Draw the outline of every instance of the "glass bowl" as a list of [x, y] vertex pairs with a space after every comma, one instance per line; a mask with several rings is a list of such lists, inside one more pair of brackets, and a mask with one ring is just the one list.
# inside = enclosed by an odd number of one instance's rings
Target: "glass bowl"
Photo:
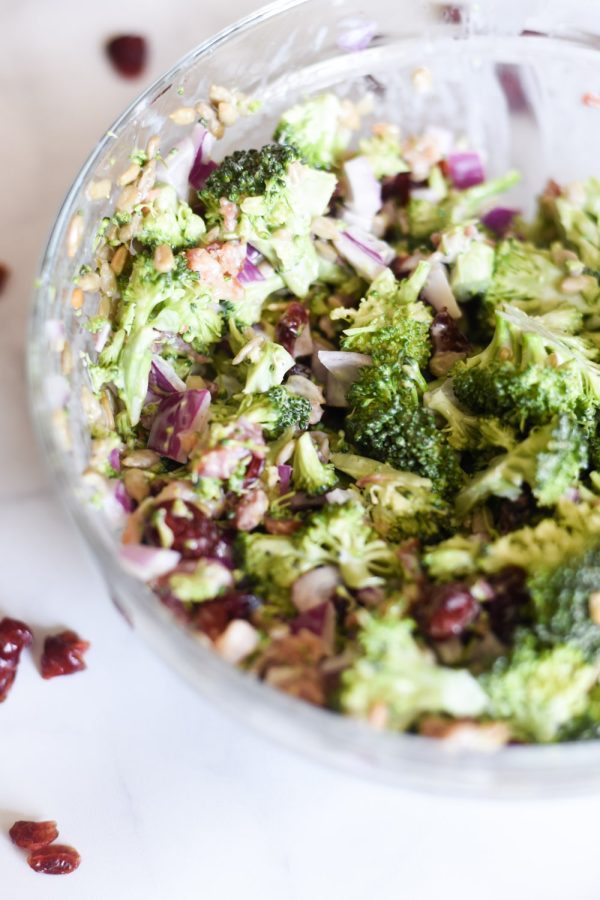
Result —
[[142, 638], [215, 703], [286, 746], [354, 772], [420, 789], [504, 796], [544, 795], [587, 790], [600, 785], [600, 745], [596, 742], [539, 747], [513, 746], [485, 754], [416, 736], [380, 733], [367, 725], [299, 702], [231, 667], [177, 624], [148, 588], [122, 570], [116, 554], [117, 538], [107, 510], [95, 508], [88, 483], [81, 477], [90, 450], [85, 405], [86, 370], [80, 359], [90, 350], [91, 335], [81, 328], [81, 315], [95, 312], [93, 296], [80, 311], [72, 307], [73, 276], [88, 258], [99, 219], [110, 211], [114, 197], [91, 201], [89, 184], [111, 178], [126, 167], [132, 147], [144, 147], [151, 136], [160, 132], [162, 154], [181, 139], [184, 131], [169, 118], [169, 112], [204, 98], [211, 83], [236, 86], [263, 102], [263, 112], [234, 126], [221, 146], [224, 154], [237, 145], [258, 145], [269, 137], [279, 110], [304, 94], [331, 88], [346, 96], [373, 95], [375, 117], [386, 113], [410, 133], [429, 123], [451, 127], [484, 153], [490, 176], [515, 166], [525, 174], [515, 201], [525, 210], [550, 176], [562, 181], [594, 174], [599, 110], [594, 108], [600, 25], [592, 3], [514, 2], [447, 6], [433, 0], [372, 0], [365, 6], [358, 0], [286, 0], [264, 8], [197, 47], [136, 100], [95, 147], [64, 201], [46, 249], [31, 318], [29, 361], [31, 408], [44, 457], [48, 460], [58, 490], [96, 557], [113, 600]]

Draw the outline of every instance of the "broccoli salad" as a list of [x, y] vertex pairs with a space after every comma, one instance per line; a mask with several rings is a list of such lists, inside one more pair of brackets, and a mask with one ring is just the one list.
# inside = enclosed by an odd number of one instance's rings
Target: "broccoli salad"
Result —
[[77, 275], [76, 292], [89, 294], [94, 312], [80, 319], [91, 334], [85, 400], [92, 438], [87, 477], [99, 502], [114, 515], [122, 536], [120, 559], [129, 572], [146, 581], [172, 614], [224, 659], [295, 698], [387, 728], [484, 747], [600, 738], [600, 179], [546, 187], [529, 222], [501, 198], [520, 178], [514, 170], [486, 180], [483, 156], [444, 128], [430, 127], [418, 135], [403, 134], [396, 122], [374, 122], [366, 102], [343, 100], [331, 93], [305, 99], [283, 113], [267, 146], [220, 154], [218, 140], [240, 115], [252, 114], [256, 106], [239, 92], [214, 87], [208, 101], [170, 116], [189, 131], [175, 151], [161, 155], [159, 137], [132, 153], [130, 166], [119, 177], [114, 212], [99, 223], [93, 258]]

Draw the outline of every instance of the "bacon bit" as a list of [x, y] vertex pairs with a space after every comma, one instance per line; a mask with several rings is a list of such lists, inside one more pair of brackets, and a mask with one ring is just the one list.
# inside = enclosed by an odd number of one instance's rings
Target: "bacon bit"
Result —
[[9, 267], [2, 263], [0, 263], [0, 294], [3, 292], [6, 286], [10, 273]]
[[249, 449], [244, 446], [233, 446], [221, 447], [206, 451], [202, 455], [194, 465], [194, 473], [200, 477], [223, 479], [229, 479], [237, 469], [242, 459], [249, 457], [251, 453]]
[[120, 35], [106, 42], [105, 48], [107, 55], [115, 70], [125, 78], [135, 78], [142, 74], [145, 68], [147, 59], [147, 43], [145, 38], [135, 35]]
[[235, 511], [235, 525], [239, 531], [250, 531], [257, 527], [262, 521], [269, 506], [269, 500], [264, 490], [258, 488], [242, 496]]
[[239, 273], [244, 263], [246, 256], [246, 246], [244, 242], [231, 241], [219, 244], [213, 244], [205, 248], [192, 248], [186, 251], [188, 267], [192, 270], [198, 272], [201, 280], [216, 289], [220, 298], [226, 300], [238, 299], [244, 292], [236, 277]]
[[600, 92], [587, 92], [582, 95], [582, 102], [586, 107], [593, 108], [600, 108]]
[[296, 532], [302, 527], [302, 523], [300, 521], [293, 519], [277, 519], [270, 517], [266, 517], [264, 520], [264, 525], [267, 532], [271, 534], [290, 535]]

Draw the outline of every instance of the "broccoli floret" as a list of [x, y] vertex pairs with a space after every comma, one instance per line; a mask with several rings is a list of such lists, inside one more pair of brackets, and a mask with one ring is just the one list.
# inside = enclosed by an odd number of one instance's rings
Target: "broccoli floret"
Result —
[[353, 716], [369, 718], [376, 710], [385, 714], [386, 726], [396, 730], [406, 730], [423, 713], [440, 712], [455, 716], [479, 716], [485, 711], [487, 704], [485, 693], [472, 675], [465, 670], [459, 671], [437, 665], [432, 654], [418, 645], [413, 635], [414, 624], [409, 620], [403, 619], [392, 611], [383, 616], [372, 615], [363, 610], [358, 615], [361, 628], [359, 635], [360, 655], [342, 677], [342, 708]]
[[489, 447], [500, 447], [506, 450], [512, 450], [516, 444], [515, 430], [509, 426], [503, 425], [497, 417], [491, 416], [485, 417], [471, 414], [459, 405], [453, 392], [452, 379], [446, 379], [442, 384], [428, 391], [424, 396], [424, 402], [427, 408], [443, 417], [446, 423], [444, 430], [450, 445], [457, 450], [477, 451]]
[[200, 559], [196, 565], [194, 571], [189, 573], [185, 572], [178, 573], [170, 577], [169, 586], [174, 596], [185, 602], [200, 603], [215, 598], [229, 589], [232, 585], [232, 575], [228, 568], [218, 560]]
[[320, 459], [315, 445], [309, 432], [304, 432], [296, 442], [293, 458], [293, 471], [292, 478], [294, 487], [298, 490], [317, 495], [322, 494], [332, 489], [337, 482], [334, 466], [330, 463], [323, 463]]
[[341, 102], [336, 95], [328, 93], [311, 98], [288, 109], [283, 113], [274, 133], [274, 138], [282, 144], [294, 147], [308, 164], [320, 168], [331, 169], [340, 162], [350, 142], [351, 130], [342, 124], [344, 110]]
[[600, 270], [600, 179], [592, 177], [564, 195], [557, 198], [555, 202], [555, 210], [557, 223], [567, 242], [575, 247], [584, 264], [594, 270]]
[[243, 394], [265, 393], [273, 387], [281, 384], [286, 373], [294, 364], [294, 359], [283, 346], [259, 334], [252, 337], [242, 348], [233, 360], [234, 365], [243, 364], [246, 374], [246, 380], [243, 389]]
[[89, 367], [96, 389], [108, 381], [113, 381], [125, 405], [132, 425], [137, 424], [147, 391], [152, 355], [152, 346], [161, 332], [178, 333], [199, 352], [205, 352], [221, 338], [222, 320], [218, 304], [210, 294], [210, 288], [199, 280], [198, 274], [188, 268], [184, 254], [177, 256], [174, 268], [169, 273], [159, 273], [154, 266], [153, 257], [140, 252], [134, 259], [129, 278], [123, 289], [116, 318], [118, 328], [99, 356], [97, 365]]
[[473, 240], [465, 250], [457, 254], [451, 273], [450, 286], [457, 300], [464, 301], [475, 295], [485, 293], [489, 286], [492, 276], [494, 265], [494, 249], [486, 242]]
[[491, 716], [508, 721], [515, 739], [543, 742], [555, 741], [564, 727], [583, 714], [589, 704], [589, 692], [598, 679], [597, 668], [586, 662], [581, 650], [574, 646], [560, 645], [550, 649], [540, 650], [532, 640], [522, 640], [509, 659], [503, 658], [496, 663], [491, 673], [482, 676], [480, 680], [489, 697]]
[[570, 416], [564, 414], [547, 425], [533, 430], [530, 435], [513, 449], [494, 460], [487, 469], [477, 474], [456, 497], [456, 512], [461, 517], [465, 516], [473, 507], [482, 503], [491, 495], [514, 500], [521, 494], [524, 482], [529, 484], [535, 497], [541, 505], [547, 506], [556, 503], [569, 487], [576, 483], [579, 473], [587, 464], [587, 443], [582, 431]]
[[245, 397], [237, 411], [237, 415], [246, 419], [253, 423], [261, 426], [266, 437], [272, 439], [279, 437], [286, 429], [291, 427], [303, 430], [307, 428], [311, 410], [310, 402], [305, 398], [293, 394], [283, 386], [279, 385], [271, 388], [265, 394], [255, 394]]
[[518, 307], [530, 315], [542, 315], [561, 307], [574, 308], [584, 312], [589, 311], [590, 303], [581, 293], [567, 293], [562, 289], [562, 285], [569, 272], [566, 267], [555, 262], [551, 251], [537, 247], [532, 244], [512, 239], [500, 241], [496, 248], [494, 272], [485, 297], [485, 307], [492, 323], [494, 310], [508, 304]]
[[[298, 159], [298, 153], [293, 148], [278, 144], [270, 144], [259, 150], [237, 151], [225, 160], [209, 177], [199, 196], [205, 206], [207, 220], [211, 226], [217, 226], [224, 231], [223, 237], [235, 236], [249, 242], [264, 255], [275, 268], [289, 289], [298, 296], [305, 296], [319, 274], [319, 258], [310, 235], [310, 229], [313, 218], [325, 213], [336, 184], [335, 175], [305, 166]], [[239, 205], [234, 232], [226, 231], [223, 217], [222, 198]]]
[[394, 125], [377, 125], [377, 131], [369, 138], [362, 139], [359, 143], [359, 148], [361, 155], [366, 156], [370, 163], [376, 178], [391, 177], [401, 173], [409, 171], [409, 167], [402, 157], [402, 150], [399, 131]]
[[171, 185], [160, 185], [153, 190], [153, 200], [144, 202], [144, 214], [140, 230], [136, 234], [136, 239], [142, 243], [154, 246], [161, 244], [167, 244], [174, 249], [193, 245], [197, 243], [205, 231], [205, 225], [201, 217], [193, 213], [189, 205], [178, 197], [177, 193]]
[[408, 234], [415, 239], [429, 238], [434, 232], [439, 232], [451, 225], [460, 223], [476, 217], [488, 199], [513, 187], [520, 179], [520, 175], [515, 171], [509, 171], [506, 175], [460, 191], [451, 190], [445, 198], [437, 202], [420, 198], [411, 198], [407, 207], [408, 219]]
[[436, 537], [448, 530], [452, 516], [450, 507], [444, 500], [435, 494], [431, 481], [408, 472], [397, 471], [392, 467], [380, 462], [348, 453], [333, 453], [331, 459], [335, 468], [354, 478], [369, 511], [375, 530], [386, 539], [395, 540], [411, 537], [419, 537], [426, 541]]
[[463, 479], [456, 452], [451, 448], [444, 434], [437, 428], [433, 414], [421, 406], [419, 392], [425, 385], [416, 381], [419, 372], [405, 365], [387, 363], [362, 369], [359, 378], [348, 391], [348, 401], [351, 411], [345, 422], [349, 439], [367, 456], [430, 479], [436, 491], [445, 496], [458, 488]]
[[337, 565], [344, 583], [353, 590], [379, 585], [399, 575], [399, 564], [393, 548], [380, 538], [367, 521], [364, 509], [358, 503], [350, 502], [342, 505], [329, 505], [311, 516], [306, 526], [290, 537], [249, 533], [239, 537], [245, 570], [264, 595], [271, 596], [278, 590], [288, 589], [299, 575], [323, 565]]
[[384, 269], [372, 283], [365, 297], [356, 309], [339, 308], [332, 313], [333, 320], [343, 318], [351, 320], [352, 326], [345, 329], [342, 344], [342, 349], [372, 354], [378, 361], [414, 360], [422, 369], [427, 365], [431, 352], [430, 327], [433, 319], [431, 308], [417, 299], [428, 277], [430, 265], [421, 261], [409, 278], [398, 283], [389, 269]]
[[496, 313], [496, 327], [491, 343], [481, 353], [457, 364], [453, 371], [453, 387], [458, 400], [476, 412], [495, 414], [520, 427], [526, 423], [543, 424], [560, 412], [571, 411], [581, 418], [586, 418], [592, 409], [600, 404], [600, 367], [590, 359], [596, 351], [579, 338], [549, 329], [541, 320], [528, 316], [519, 309], [508, 307]]
[[596, 620], [598, 612], [594, 614], [594, 595], [600, 601], [600, 544], [581, 555], [567, 560], [555, 569], [547, 568], [534, 573], [529, 579], [528, 587], [532, 597], [535, 616], [534, 630], [540, 640], [548, 644], [568, 643], [577, 646], [590, 661], [597, 661], [600, 651], [600, 628]]

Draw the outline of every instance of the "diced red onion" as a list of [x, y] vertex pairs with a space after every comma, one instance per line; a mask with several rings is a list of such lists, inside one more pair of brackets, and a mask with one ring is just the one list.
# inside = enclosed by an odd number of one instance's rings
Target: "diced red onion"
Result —
[[128, 494], [122, 482], [117, 480], [115, 487], [114, 494], [117, 501], [126, 513], [129, 513], [133, 512], [134, 506], [134, 502]]
[[279, 486], [280, 494], [284, 495], [289, 492], [293, 469], [291, 465], [286, 464], [282, 464], [277, 466], [279, 478]]
[[346, 397], [348, 389], [356, 380], [361, 369], [372, 364], [372, 359], [369, 355], [348, 351], [341, 351], [319, 350], [318, 355], [319, 361], [327, 371], [326, 395], [327, 405], [337, 407], [347, 407]]
[[291, 589], [291, 600], [299, 612], [305, 612], [330, 600], [341, 581], [340, 573], [337, 567], [332, 565], [327, 565], [310, 570], [297, 578]]
[[110, 465], [114, 471], [120, 471], [121, 466], [120, 459], [120, 452], [117, 448], [113, 448], [110, 453], [108, 459]]
[[359, 275], [369, 281], [373, 281], [382, 270], [387, 267], [395, 256], [395, 252], [387, 243], [376, 238], [371, 234], [357, 227], [353, 226], [340, 233], [333, 241], [338, 252], [355, 270]]
[[303, 630], [307, 630], [315, 634], [322, 639], [328, 647], [332, 647], [334, 642], [335, 634], [335, 610], [331, 600], [312, 607], [291, 620], [290, 627], [292, 634], [298, 634]]
[[352, 219], [352, 223], [370, 229], [375, 214], [381, 209], [382, 202], [381, 186], [375, 177], [372, 166], [368, 158], [364, 156], [358, 156], [344, 163], [343, 169], [348, 189], [347, 204], [348, 213], [345, 219]]
[[172, 392], [161, 401], [150, 431], [147, 447], [179, 463], [186, 463], [196, 434], [202, 430], [208, 419], [210, 400], [210, 393], [206, 390], [189, 390], [181, 392]]
[[517, 214], [517, 210], [504, 207], [494, 207], [482, 216], [481, 221], [484, 226], [499, 236], [503, 236], [510, 228], [514, 218]]
[[465, 189], [481, 183], [485, 181], [485, 173], [481, 158], [478, 153], [472, 151], [451, 153], [447, 156], [446, 161], [449, 176], [454, 185], [457, 189]]
[[207, 157], [214, 138], [201, 124], [197, 124], [190, 133], [183, 138], [159, 163], [157, 173], [158, 180], [170, 184], [182, 199], [187, 199], [189, 188], [188, 179], [198, 156], [204, 148]]
[[118, 552], [123, 567], [131, 574], [145, 581], [150, 581], [163, 575], [174, 569], [180, 561], [181, 554], [171, 549], [154, 547], [134, 543], [121, 545]]
[[367, 48], [371, 42], [377, 31], [377, 22], [360, 17], [353, 17], [345, 19], [339, 23], [339, 29], [336, 43], [339, 48], [348, 52], [360, 51]]
[[215, 141], [214, 136], [206, 129], [202, 126], [197, 126], [202, 129], [197, 135], [197, 140], [193, 162], [188, 170], [189, 174], [189, 184], [197, 190], [202, 188], [209, 175], [217, 168], [217, 164], [210, 159], [210, 155], [212, 151]]
[[166, 395], [175, 392], [181, 392], [185, 391], [185, 384], [175, 371], [171, 365], [159, 355], [154, 355], [152, 361], [149, 378], [149, 390], [153, 393], [159, 395]]
[[247, 258], [237, 276], [237, 280], [242, 284], [248, 284], [250, 283], [264, 281], [264, 276], [258, 267]]
[[261, 260], [262, 260], [263, 256], [254, 246], [249, 243], [246, 246], [246, 256], [249, 261], [254, 265], [258, 265]]
[[424, 297], [437, 312], [446, 309], [451, 317], [456, 319], [461, 318], [462, 314], [450, 286], [445, 266], [438, 262], [432, 262], [430, 272], [422, 292]]

